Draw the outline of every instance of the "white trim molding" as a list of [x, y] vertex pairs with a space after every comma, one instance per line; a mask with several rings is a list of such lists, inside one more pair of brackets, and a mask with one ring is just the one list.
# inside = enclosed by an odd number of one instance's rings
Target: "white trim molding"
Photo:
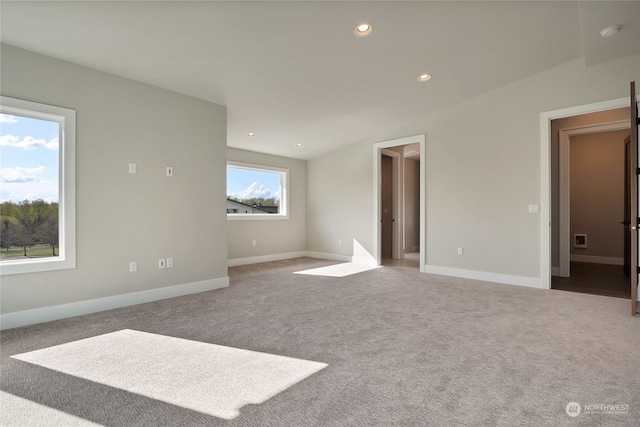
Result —
[[323, 259], [328, 260], [342, 262], [354, 262], [353, 259], [354, 257], [347, 255], [318, 252], [310, 251], [306, 251], [305, 256], [313, 258]]
[[540, 186], [540, 255], [540, 288], [551, 289], [551, 165], [551, 121], [556, 119], [625, 107], [629, 107], [629, 97], [617, 99], [545, 112], [540, 113], [540, 157], [541, 161]]
[[228, 267], [232, 267], [246, 265], [277, 261], [305, 257], [341, 262], [350, 262], [357, 264], [371, 266], [377, 266], [378, 264], [370, 256], [346, 255], [329, 253], [310, 251], [301, 251], [297, 252], [291, 252], [252, 257], [229, 259], [227, 262]]
[[373, 216], [374, 220], [373, 239], [374, 255], [377, 265], [381, 265], [381, 234], [380, 215], [381, 192], [380, 188], [381, 176], [381, 153], [383, 149], [411, 144], [419, 142], [420, 150], [420, 240], [419, 246], [420, 248], [420, 254], [419, 267], [421, 272], [425, 272], [426, 248], [426, 134], [420, 134], [397, 139], [375, 143], [373, 149], [373, 188], [374, 192], [373, 197]]
[[59, 123], [59, 172], [58, 183], [59, 195], [58, 199], [59, 209], [59, 220], [58, 229], [59, 233], [58, 256], [52, 257], [17, 259], [8, 259], [1, 262], [0, 275], [6, 275], [32, 273], [76, 268], [76, 207], [75, 203], [76, 187], [76, 111], [71, 109], [1, 96], [0, 101], [0, 113], [11, 114]]
[[229, 259], [227, 262], [228, 267], [230, 267], [246, 265], [262, 263], [290, 259], [308, 256], [305, 251], [294, 252], [273, 254], [251, 257]]
[[227, 213], [227, 220], [289, 220], [289, 169], [265, 165], [254, 164], [250, 163], [227, 160], [227, 169], [232, 168], [271, 173], [280, 175], [280, 212], [275, 214], [263, 213], [244, 214], [238, 213]]
[[220, 278], [142, 291], [59, 305], [8, 313], [0, 315], [0, 330], [8, 329], [56, 320], [83, 315], [140, 304], [228, 287], [230, 282], [228, 277]]
[[534, 288], [543, 288], [540, 278], [532, 277], [511, 275], [471, 270], [461, 269], [430, 265], [425, 265], [425, 272], [431, 274], [468, 279], [512, 285]]

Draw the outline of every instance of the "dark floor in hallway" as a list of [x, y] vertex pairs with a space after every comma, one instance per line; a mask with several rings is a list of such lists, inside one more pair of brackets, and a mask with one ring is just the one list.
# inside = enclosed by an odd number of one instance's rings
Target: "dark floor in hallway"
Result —
[[631, 295], [629, 277], [625, 275], [622, 266], [615, 265], [599, 264], [576, 262], [571, 262], [571, 277], [552, 277], [552, 289], [615, 297], [630, 299]]
[[395, 267], [413, 269], [420, 270], [419, 262], [420, 252], [409, 252], [405, 253], [403, 259], [399, 259], [383, 258], [381, 264], [386, 267]]

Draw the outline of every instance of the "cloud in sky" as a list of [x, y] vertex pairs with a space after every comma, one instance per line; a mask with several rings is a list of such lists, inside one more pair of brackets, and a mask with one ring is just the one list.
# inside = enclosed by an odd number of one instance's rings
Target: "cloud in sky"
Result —
[[240, 192], [234, 192], [229, 195], [240, 200], [244, 200], [254, 198], [275, 198], [279, 201], [279, 191], [273, 192], [266, 187], [262, 184], [258, 184], [257, 182], [253, 182], [248, 188]]
[[9, 168], [0, 168], [0, 182], [23, 183], [47, 183], [49, 182], [39, 177], [38, 176], [46, 169], [43, 165], [36, 168], [25, 168], [21, 167]]
[[48, 141], [45, 139], [37, 139], [30, 136], [27, 136], [21, 139], [13, 134], [0, 135], [0, 146], [7, 146], [19, 148], [26, 150], [33, 150], [39, 147], [46, 148], [52, 150], [59, 150], [59, 139], [56, 137]]
[[[26, 193], [10, 193], [8, 197], [4, 198], [0, 198], [0, 203], [7, 202], [19, 203], [26, 200], [30, 200], [43, 199], [36, 191], [31, 191]], [[52, 198], [51, 198], [44, 201], [53, 202], [58, 201]]]
[[13, 115], [3, 114], [0, 113], [0, 123], [5, 123], [7, 124], [16, 123], [19, 121]]

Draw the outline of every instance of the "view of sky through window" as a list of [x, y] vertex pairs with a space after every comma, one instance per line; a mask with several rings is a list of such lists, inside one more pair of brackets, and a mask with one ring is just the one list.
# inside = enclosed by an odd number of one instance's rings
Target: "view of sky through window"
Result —
[[271, 199], [280, 200], [280, 173], [227, 166], [227, 196], [237, 200], [266, 199]]
[[18, 202], [41, 199], [49, 203], [59, 201], [59, 142], [60, 124], [56, 122], [14, 115], [0, 114], [0, 202]]

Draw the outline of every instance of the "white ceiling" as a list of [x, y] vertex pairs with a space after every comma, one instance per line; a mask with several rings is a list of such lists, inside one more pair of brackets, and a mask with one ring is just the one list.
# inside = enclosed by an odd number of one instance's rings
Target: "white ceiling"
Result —
[[[582, 56], [588, 66], [640, 52], [640, 2], [582, 2], [566, 1], [462, 2], [330, 1], [310, 2], [179, 1], [107, 2], [83, 1], [11, 2], [0, 2], [2, 42], [210, 101], [228, 107], [228, 146], [308, 160], [350, 143], [365, 141], [375, 142], [426, 132], [419, 119], [429, 113]], [[356, 25], [369, 22], [374, 28], [370, 37], [358, 38], [352, 33]], [[618, 36], [602, 40], [599, 30], [611, 25], [622, 25]], [[417, 77], [424, 72], [434, 75], [430, 81], [418, 84]], [[255, 132], [258, 136], [248, 139], [247, 132]]]

